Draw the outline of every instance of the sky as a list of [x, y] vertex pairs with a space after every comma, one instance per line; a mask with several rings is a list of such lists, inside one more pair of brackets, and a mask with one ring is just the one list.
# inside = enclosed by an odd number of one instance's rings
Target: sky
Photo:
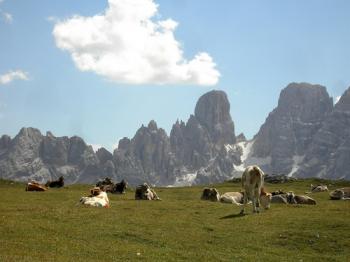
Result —
[[344, 0], [247, 0], [108, 0], [63, 0], [57, 1], [35, 0], [0, 0], [0, 135], [7, 134], [14, 137], [22, 127], [36, 127], [44, 134], [49, 130], [56, 136], [81, 136], [86, 143], [112, 150], [122, 137], [133, 137], [138, 128], [153, 119], [169, 134], [172, 126], [177, 119], [187, 121], [199, 97], [210, 90], [216, 89], [225, 91], [229, 97], [236, 135], [242, 132], [250, 139], [256, 134], [268, 115], [277, 105], [280, 91], [291, 82], [305, 82], [324, 85], [335, 101], [350, 85], [350, 1]]

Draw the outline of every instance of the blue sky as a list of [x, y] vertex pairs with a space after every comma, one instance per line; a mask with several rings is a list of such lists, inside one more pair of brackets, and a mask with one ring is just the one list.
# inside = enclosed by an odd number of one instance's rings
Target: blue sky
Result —
[[[147, 56], [146, 60], [138, 60], [138, 46], [148, 40], [132, 34], [135, 30], [126, 29], [114, 34], [112, 29], [98, 33], [100, 41], [92, 48], [84, 46], [82, 39], [89, 36], [90, 26], [85, 20], [97, 15], [107, 20], [105, 10], [110, 10], [115, 28], [120, 28], [118, 19], [127, 25], [118, 12], [128, 12], [128, 7], [122, 8], [124, 0], [109, 0], [117, 6], [113, 10], [107, 1], [87, 0], [61, 1], [29, 0], [2, 0], [0, 4], [0, 134], [16, 135], [22, 126], [38, 127], [43, 133], [50, 129], [56, 136], [79, 135], [88, 143], [104, 146], [110, 150], [123, 136], [132, 137], [140, 126], [153, 119], [169, 133], [172, 125], [178, 118], [187, 121], [190, 114], [194, 112], [195, 103], [202, 94], [213, 89], [221, 89], [227, 93], [231, 104], [231, 114], [235, 124], [236, 134], [244, 132], [248, 138], [252, 138], [271, 111], [276, 107], [280, 91], [290, 82], [307, 82], [324, 85], [333, 98], [341, 95], [350, 85], [350, 2], [345, 0], [313, 1], [295, 0], [291, 1], [179, 0], [134, 0], [151, 7], [156, 3], [159, 11], [150, 17], [151, 25], [163, 20], [168, 22], [159, 29], [161, 35], [144, 50], [140, 56]], [[126, 60], [111, 59], [112, 63], [88, 62], [84, 58], [87, 53], [93, 57], [102, 52], [106, 58], [119, 52], [121, 48]], [[103, 41], [107, 41], [113, 48], [107, 52]], [[180, 57], [181, 67], [175, 66], [176, 57]], [[127, 42], [128, 46], [119, 45], [118, 38]], [[141, 8], [137, 16], [143, 16], [145, 8]], [[73, 18], [74, 14], [79, 27], [74, 27]], [[72, 53], [78, 53], [77, 59], [73, 61]], [[125, 67], [129, 72], [118, 72]], [[137, 84], [132, 83], [132, 79], [139, 79]], [[156, 53], [164, 49], [164, 54]]]

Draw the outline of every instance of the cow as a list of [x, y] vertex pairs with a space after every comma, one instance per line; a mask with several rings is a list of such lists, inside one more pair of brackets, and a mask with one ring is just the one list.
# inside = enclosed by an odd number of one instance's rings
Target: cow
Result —
[[135, 192], [135, 200], [161, 200], [156, 193], [151, 187], [149, 187], [147, 183], [144, 183], [144, 184], [137, 186]]
[[319, 185], [315, 186], [312, 184], [311, 183], [310, 188], [311, 193], [322, 192], [328, 191], [328, 189], [327, 185]]
[[287, 198], [287, 202], [290, 204], [303, 204], [312, 205], [316, 205], [316, 201], [312, 198], [308, 196], [302, 195], [295, 195], [294, 192], [290, 191], [291, 192], [288, 192], [286, 196]]
[[220, 201], [220, 195], [217, 189], [215, 188], [204, 188], [202, 193], [201, 200], [208, 200], [213, 201], [215, 202]]
[[312, 205], [316, 205], [316, 201], [312, 198], [308, 196], [302, 195], [295, 195], [295, 197], [294, 198], [297, 204], [303, 204]]
[[127, 189], [127, 186], [128, 184], [124, 179], [120, 182], [115, 184], [115, 185], [114, 189], [112, 193], [115, 193], [124, 194], [126, 189]]
[[105, 185], [114, 185], [111, 179], [107, 177], [103, 180], [102, 181], [98, 181], [96, 184], [96, 187], [100, 187], [100, 188]]
[[109, 202], [109, 200], [106, 192], [102, 191], [99, 187], [94, 187], [96, 188], [91, 189], [91, 195], [87, 197], [82, 197], [79, 202], [80, 203], [84, 205], [92, 206], [97, 207], [103, 207], [108, 208], [110, 207]]
[[99, 188], [103, 191], [108, 193], [112, 193], [114, 189], [114, 185], [112, 184], [110, 185], [101, 185]]
[[272, 197], [273, 196], [278, 195], [282, 195], [287, 194], [285, 192], [280, 189], [279, 190], [271, 192]]
[[243, 203], [244, 193], [242, 192], [227, 192], [220, 196], [220, 202], [224, 203], [228, 203], [235, 204], [239, 206], [241, 206]]
[[44, 185], [38, 183], [34, 181], [30, 181], [32, 182], [28, 182], [25, 189], [27, 191], [37, 191], [42, 192], [47, 191], [48, 188]]
[[278, 203], [285, 204], [289, 203], [287, 201], [286, 195], [284, 194], [274, 194], [276, 195], [272, 195], [271, 202], [272, 203]]
[[[220, 202], [225, 203], [230, 203], [235, 204], [239, 206], [241, 206], [243, 205], [244, 197], [244, 192], [227, 192], [220, 196]], [[260, 202], [262, 206], [266, 209], [269, 209], [272, 195], [262, 190], [261, 194], [260, 195]], [[247, 204], [251, 204], [251, 200], [250, 202], [249, 200]]]
[[120, 182], [115, 184], [109, 178], [105, 178], [105, 180], [101, 181], [100, 181], [95, 185], [99, 187], [103, 190], [103, 191], [118, 194], [124, 194], [127, 187], [127, 183], [124, 179]]
[[48, 181], [45, 185], [46, 187], [55, 188], [59, 188], [64, 186], [64, 180], [63, 176], [60, 176], [58, 180], [54, 181]]
[[350, 187], [343, 187], [345, 188], [340, 188], [335, 190], [330, 193], [330, 199], [335, 200], [350, 200]]
[[266, 190], [262, 187], [260, 192], [260, 196], [259, 198], [261, 206], [265, 209], [269, 209], [270, 207], [271, 200], [272, 198], [272, 194], [265, 191]]
[[[258, 166], [254, 165], [255, 166], [248, 166], [243, 173], [241, 181], [244, 192], [243, 205], [241, 206], [241, 210], [240, 214], [244, 214], [245, 207], [249, 200], [251, 200], [253, 205], [253, 213], [259, 213], [260, 203], [261, 202], [264, 208], [268, 210], [271, 199], [271, 194], [264, 191], [262, 191], [264, 180], [264, 173]], [[263, 196], [263, 201], [260, 201], [260, 197], [261, 193]]]

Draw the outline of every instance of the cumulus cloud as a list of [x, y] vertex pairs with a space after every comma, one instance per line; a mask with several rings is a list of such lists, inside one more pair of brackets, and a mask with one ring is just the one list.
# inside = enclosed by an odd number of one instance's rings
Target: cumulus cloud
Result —
[[179, 23], [171, 19], [157, 20], [158, 5], [152, 0], [108, 0], [109, 5], [104, 13], [88, 17], [76, 15], [68, 19], [55, 23], [53, 34], [58, 48], [69, 52], [76, 66], [82, 71], [90, 71], [105, 77], [111, 81], [129, 84], [179, 84], [214, 85], [218, 82], [220, 75], [211, 56], [205, 52], [199, 52], [192, 60], [188, 60], [184, 57], [181, 44], [175, 39], [174, 32]]
[[0, 84], [7, 84], [15, 80], [29, 80], [29, 76], [28, 73], [21, 70], [18, 70], [14, 71], [9, 71], [8, 73], [1, 75], [0, 76]]

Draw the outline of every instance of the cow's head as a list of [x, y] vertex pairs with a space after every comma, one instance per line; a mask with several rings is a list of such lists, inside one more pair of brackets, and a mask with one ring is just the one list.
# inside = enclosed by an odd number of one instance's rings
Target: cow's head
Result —
[[261, 190], [260, 198], [260, 202], [261, 206], [265, 209], [269, 209], [270, 207], [271, 200], [272, 198], [272, 194], [265, 191], [263, 187]]
[[295, 195], [293, 191], [291, 191], [286, 194], [287, 202], [290, 204], [295, 204], [297, 203], [295, 199]]

